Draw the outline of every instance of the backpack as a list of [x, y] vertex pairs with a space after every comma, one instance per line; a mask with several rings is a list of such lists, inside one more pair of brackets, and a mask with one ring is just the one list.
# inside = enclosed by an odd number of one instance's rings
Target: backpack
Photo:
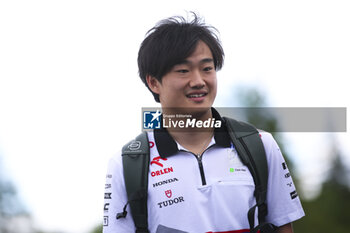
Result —
[[[230, 138], [236, 149], [239, 156], [242, 161], [248, 168], [254, 180], [255, 186], [254, 194], [256, 199], [256, 205], [250, 208], [247, 215], [251, 233], [270, 233], [275, 232], [276, 228], [273, 224], [264, 222], [267, 214], [267, 210], [266, 197], [267, 189], [268, 171], [265, 150], [258, 131], [255, 127], [247, 123], [237, 121], [231, 118], [223, 117], [227, 127]], [[122, 150], [124, 177], [126, 189], [128, 197], [128, 201], [124, 207], [122, 212], [117, 214], [116, 219], [125, 218], [127, 214], [126, 208], [129, 203], [136, 230], [136, 233], [149, 233], [148, 226], [147, 200], [148, 180], [148, 175], [150, 160], [150, 151], [147, 133], [143, 132], [132, 141], [125, 145]], [[258, 207], [258, 219], [259, 223], [257, 227], [254, 227], [255, 211]]]

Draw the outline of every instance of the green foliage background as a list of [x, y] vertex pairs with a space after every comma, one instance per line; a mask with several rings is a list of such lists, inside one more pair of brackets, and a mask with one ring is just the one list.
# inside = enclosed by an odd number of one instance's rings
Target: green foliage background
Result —
[[[299, 189], [300, 183], [296, 176], [292, 176], [299, 193], [306, 216], [299, 220], [293, 223], [295, 233], [345, 233], [349, 232], [350, 226], [350, 207], [349, 168], [346, 167], [342, 158], [347, 155], [341, 154], [341, 150], [339, 150], [339, 146], [335, 141], [330, 139], [328, 142], [334, 144], [329, 146], [334, 149], [329, 151], [329, 157], [333, 158], [328, 171], [327, 178], [323, 184], [320, 194], [314, 200], [309, 200], [305, 199]], [[295, 169], [288, 151], [288, 145], [282, 133], [275, 133], [278, 128], [277, 120], [272, 116], [260, 115], [259, 111], [255, 114], [246, 115], [246, 120], [251, 123], [258, 126], [267, 131], [272, 133], [280, 147], [287, 162], [289, 168], [292, 174], [296, 173]], [[236, 97], [239, 103], [246, 107], [267, 107], [267, 102], [264, 94], [255, 89], [241, 88]]]

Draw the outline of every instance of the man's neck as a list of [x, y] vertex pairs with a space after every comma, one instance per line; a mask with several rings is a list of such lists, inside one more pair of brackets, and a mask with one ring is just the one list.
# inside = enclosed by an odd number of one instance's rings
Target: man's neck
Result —
[[[201, 155], [209, 144], [214, 133], [214, 128], [168, 128], [167, 130], [174, 140], [178, 142], [182, 146], [193, 153], [197, 155]], [[200, 114], [201, 113], [188, 114], [193, 116], [191, 119], [195, 119], [197, 121], [205, 121], [212, 118], [212, 113], [210, 109]], [[181, 118], [176, 118], [176, 120], [186, 120]], [[171, 115], [171, 113], [162, 113]]]
[[209, 144], [214, 133], [214, 129], [209, 129], [211, 130], [207, 130], [199, 132], [169, 132], [173, 139], [178, 142], [181, 146], [185, 148], [191, 152], [199, 156], [203, 153]]

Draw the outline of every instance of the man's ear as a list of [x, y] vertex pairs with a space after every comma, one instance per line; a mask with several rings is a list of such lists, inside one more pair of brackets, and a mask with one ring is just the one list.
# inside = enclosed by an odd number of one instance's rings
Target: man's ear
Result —
[[159, 89], [161, 84], [156, 78], [149, 75], [146, 76], [146, 81], [148, 86], [151, 90], [153, 92], [157, 94], [159, 94]]

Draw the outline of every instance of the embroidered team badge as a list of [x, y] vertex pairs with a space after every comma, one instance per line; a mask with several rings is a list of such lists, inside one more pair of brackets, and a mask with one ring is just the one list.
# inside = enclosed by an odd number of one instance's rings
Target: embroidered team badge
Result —
[[171, 198], [172, 196], [172, 191], [171, 190], [167, 190], [166, 189], [165, 194], [168, 198]]
[[155, 164], [161, 167], [163, 167], [163, 164], [159, 161], [161, 160], [166, 161], [167, 159], [166, 158], [162, 158], [159, 156], [154, 158], [153, 158], [150, 164], [152, 165]]

